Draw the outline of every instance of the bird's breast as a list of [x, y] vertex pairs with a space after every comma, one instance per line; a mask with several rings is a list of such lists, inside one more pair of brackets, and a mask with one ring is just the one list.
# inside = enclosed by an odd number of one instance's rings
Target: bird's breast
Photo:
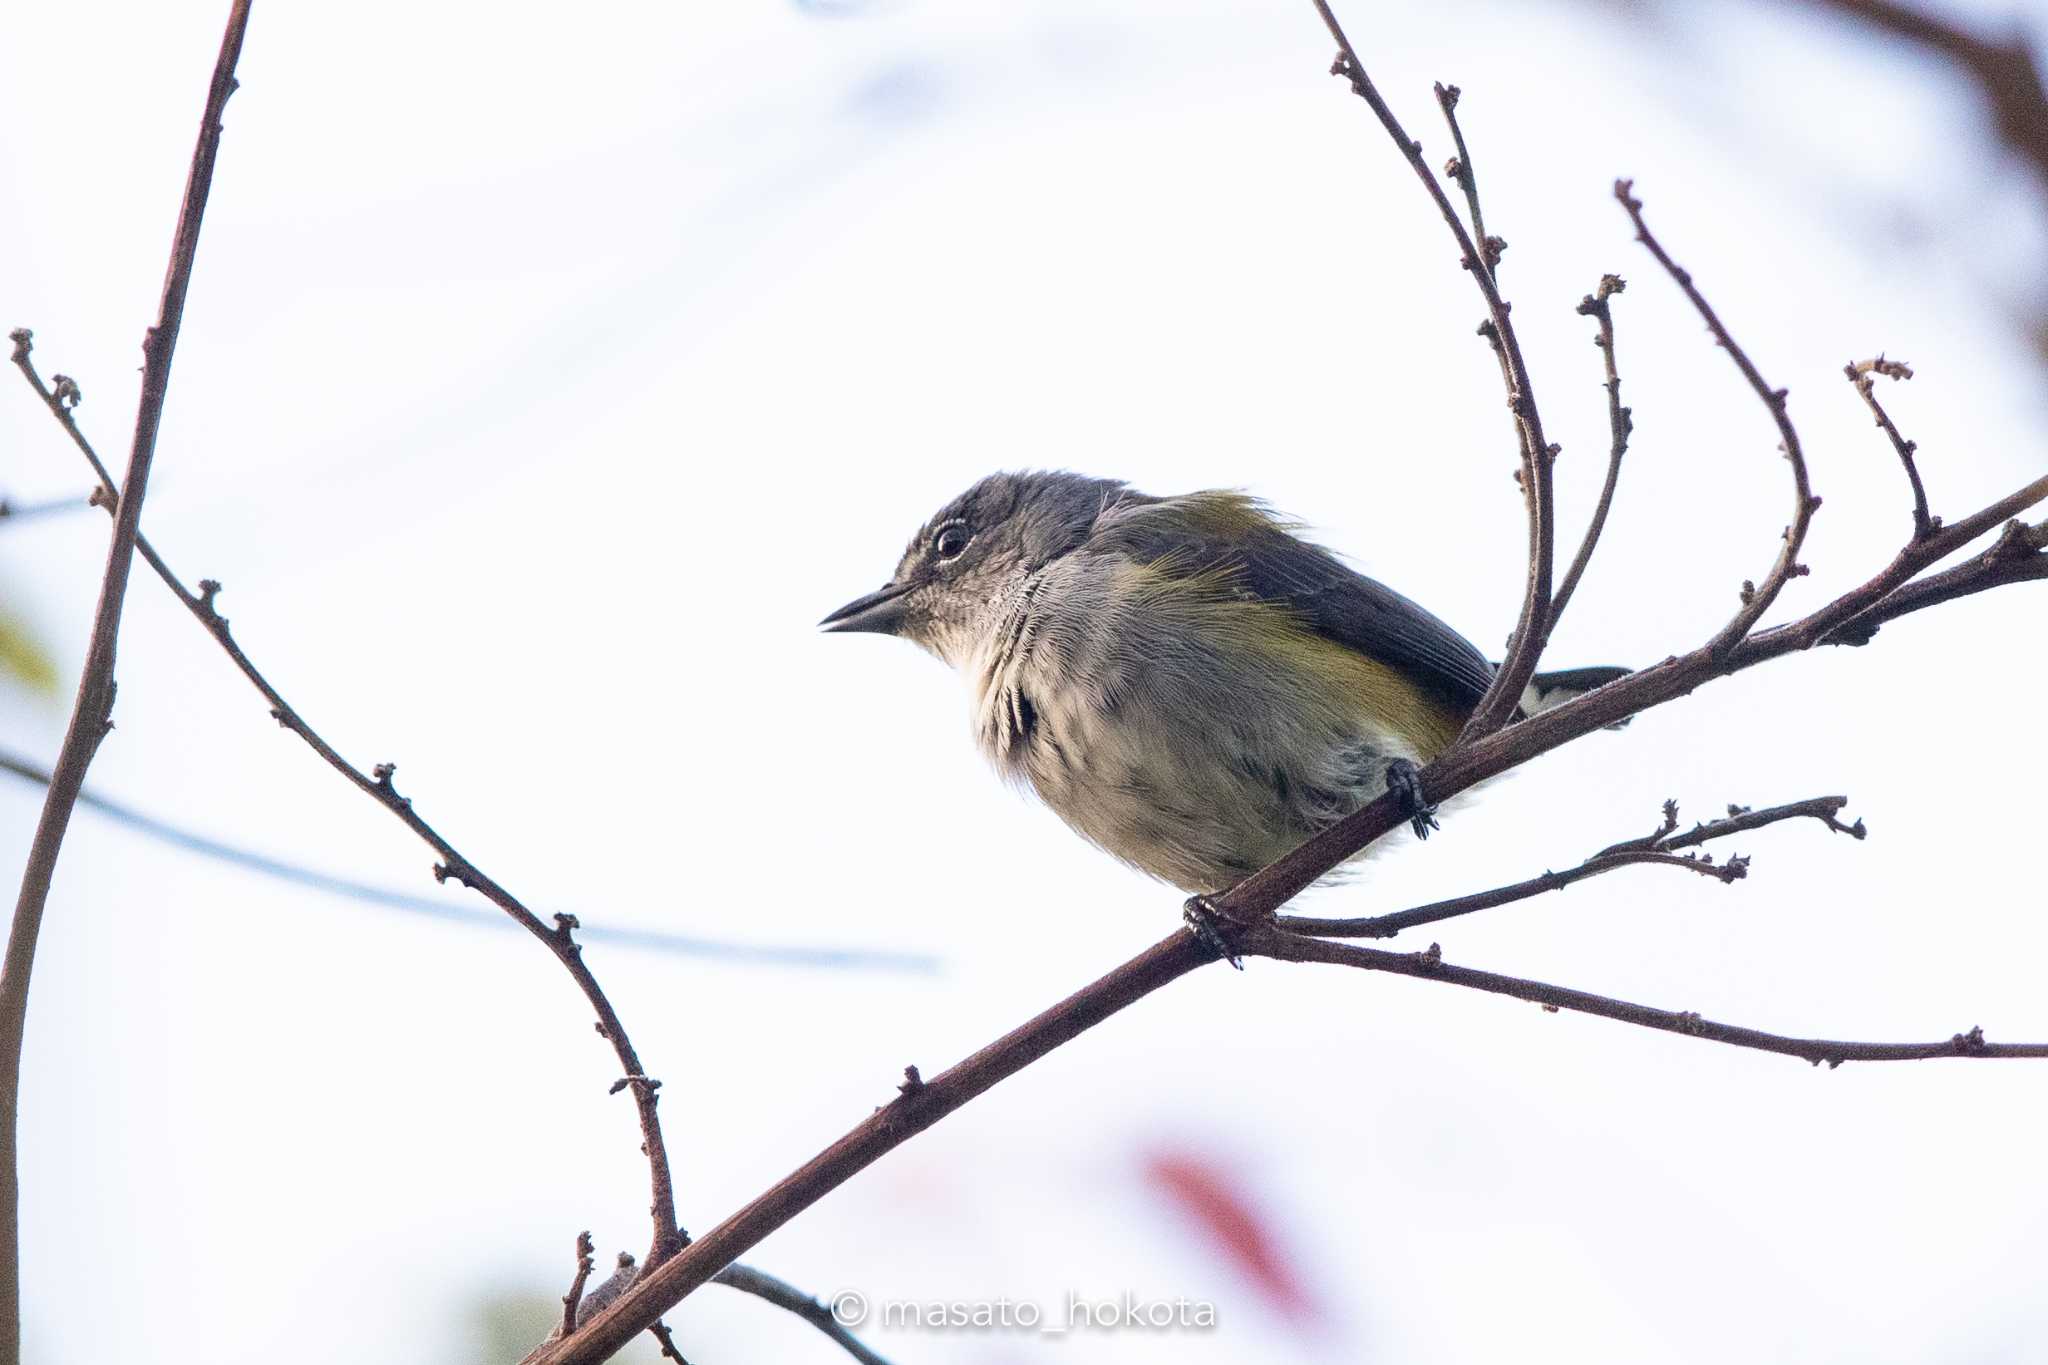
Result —
[[1210, 892], [1230, 885], [1381, 792], [1391, 759], [1428, 760], [1454, 737], [1459, 718], [1389, 667], [1302, 629], [1294, 619], [1263, 604], [1159, 594], [1146, 579], [1119, 578], [1113, 569], [1079, 581], [1048, 574], [1016, 594], [986, 638], [971, 674], [978, 742], [1002, 773], [1029, 784], [1075, 830], [1120, 858], [1185, 889]]

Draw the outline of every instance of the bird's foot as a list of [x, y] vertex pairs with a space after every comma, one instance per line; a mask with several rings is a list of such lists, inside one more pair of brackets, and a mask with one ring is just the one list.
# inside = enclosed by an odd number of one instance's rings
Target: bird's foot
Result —
[[1418, 765], [1407, 759], [1394, 759], [1388, 765], [1386, 778], [1388, 787], [1396, 796], [1404, 810], [1418, 839], [1426, 839], [1431, 831], [1440, 827], [1436, 818], [1437, 808], [1426, 801], [1420, 779]]
[[1184, 923], [1192, 935], [1218, 958], [1229, 963], [1235, 969], [1243, 971], [1241, 958], [1236, 950], [1225, 919], [1211, 904], [1207, 896], [1195, 894], [1184, 903], [1183, 914]]

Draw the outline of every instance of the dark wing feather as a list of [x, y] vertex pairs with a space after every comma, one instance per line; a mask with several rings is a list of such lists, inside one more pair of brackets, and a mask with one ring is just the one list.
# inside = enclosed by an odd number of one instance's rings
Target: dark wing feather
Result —
[[1329, 552], [1297, 537], [1257, 502], [1236, 493], [1201, 493], [1167, 500], [1130, 496], [1105, 511], [1088, 548], [1118, 550], [1147, 563], [1167, 562], [1189, 573], [1228, 568], [1246, 595], [1292, 607], [1316, 633], [1394, 668], [1465, 713], [1475, 707], [1492, 681], [1494, 666], [1464, 637], [1413, 601], [1346, 566]]

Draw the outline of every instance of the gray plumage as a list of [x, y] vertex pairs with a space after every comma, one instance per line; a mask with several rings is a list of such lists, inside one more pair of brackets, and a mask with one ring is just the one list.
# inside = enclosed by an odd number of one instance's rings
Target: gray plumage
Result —
[[[1491, 681], [1494, 667], [1461, 635], [1409, 599], [1350, 569], [1243, 494], [1212, 491], [1160, 499], [1117, 482], [1062, 472], [993, 474], [941, 509], [912, 539], [888, 585], [826, 617], [827, 628], [895, 633], [922, 645], [966, 676], [978, 742], [1003, 775], [1027, 783], [1076, 831], [1123, 860], [1190, 892], [1221, 891], [1382, 792], [1391, 761], [1426, 762], [1448, 744]], [[1625, 670], [1582, 670], [1568, 681], [1580, 692]]]

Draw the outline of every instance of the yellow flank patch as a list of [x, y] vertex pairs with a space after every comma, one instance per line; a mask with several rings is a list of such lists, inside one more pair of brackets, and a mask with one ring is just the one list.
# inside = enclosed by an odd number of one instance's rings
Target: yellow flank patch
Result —
[[1180, 555], [1170, 554], [1150, 563], [1125, 565], [1127, 599], [1136, 613], [1161, 618], [1172, 630], [1174, 622], [1220, 649], [1272, 670], [1313, 679], [1310, 694], [1331, 699], [1332, 710], [1349, 710], [1357, 717], [1359, 731], [1391, 732], [1404, 738], [1428, 761], [1449, 746], [1461, 729], [1461, 716], [1394, 668], [1313, 631], [1292, 606], [1249, 596], [1237, 584], [1242, 569], [1225, 563], [1190, 572], [1180, 569]]

